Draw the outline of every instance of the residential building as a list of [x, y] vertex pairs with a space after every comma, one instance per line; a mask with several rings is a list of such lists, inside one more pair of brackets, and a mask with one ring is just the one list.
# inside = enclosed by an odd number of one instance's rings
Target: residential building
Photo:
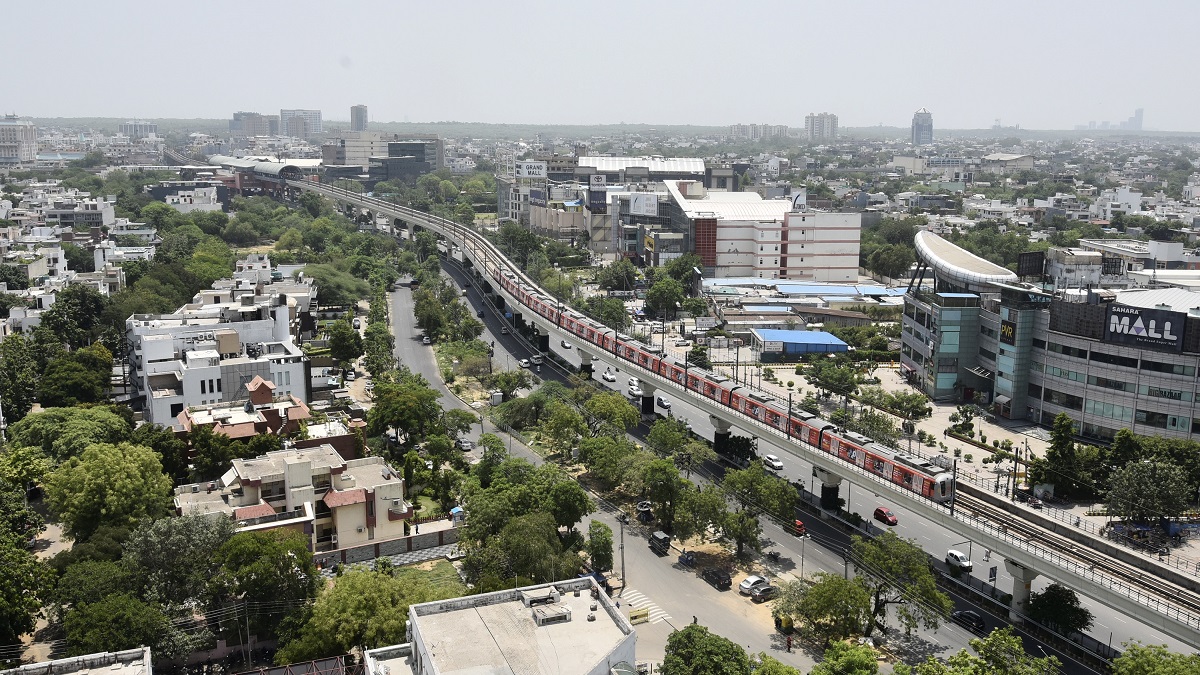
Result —
[[215, 433], [236, 439], [243, 440], [260, 434], [287, 435], [298, 432], [302, 422], [311, 419], [311, 413], [304, 401], [294, 395], [275, 396], [275, 383], [258, 376], [245, 385], [246, 396], [234, 396], [230, 402], [188, 407], [178, 415], [173, 425], [176, 431], [190, 432], [198, 427], [209, 427]]
[[994, 173], [1002, 175], [1023, 170], [1032, 170], [1036, 164], [1033, 155], [1006, 153], [993, 153], [982, 157], [981, 169], [986, 172]]
[[164, 203], [183, 213], [223, 211], [224, 206], [218, 198], [218, 191], [222, 189], [229, 190], [223, 186], [214, 185], [202, 187], [198, 186], [190, 189], [181, 189], [172, 194], [165, 195]]
[[158, 135], [158, 124], [141, 121], [128, 121], [119, 125], [119, 133], [132, 139], [142, 139]]
[[280, 123], [280, 134], [297, 138], [307, 138], [311, 135], [323, 134], [321, 110], [289, 109], [281, 109], [279, 117]]
[[913, 116], [911, 128], [911, 142], [913, 146], [929, 145], [933, 143], [934, 130], [932, 114], [925, 108], [920, 108]]
[[97, 675], [102, 672], [108, 675], [154, 675], [150, 647], [140, 647], [118, 652], [104, 652], [58, 659], [51, 661], [23, 665], [7, 670], [0, 670], [0, 675]]
[[786, 125], [754, 124], [737, 124], [729, 126], [729, 134], [732, 138], [748, 140], [758, 140], [774, 138], [787, 138], [790, 128]]
[[0, 164], [20, 164], [33, 163], [36, 159], [38, 147], [37, 129], [32, 121], [20, 118], [15, 115], [6, 115], [0, 122]]
[[235, 112], [231, 120], [229, 130], [235, 136], [243, 137], [270, 136], [278, 135], [281, 131], [280, 124], [280, 117], [275, 115], [265, 115], [255, 112]]
[[502, 673], [573, 675], [605, 675], [636, 672], [636, 629], [590, 575], [586, 577], [412, 605], [408, 608], [408, 643], [364, 652], [365, 671], [372, 675], [445, 675], [489, 672]]
[[368, 122], [368, 109], [366, 105], [359, 105], [351, 106], [351, 132], [362, 132], [367, 130]]
[[838, 119], [837, 115], [824, 112], [819, 114], [811, 113], [805, 117], [805, 135], [808, 141], [833, 141], [838, 139]]

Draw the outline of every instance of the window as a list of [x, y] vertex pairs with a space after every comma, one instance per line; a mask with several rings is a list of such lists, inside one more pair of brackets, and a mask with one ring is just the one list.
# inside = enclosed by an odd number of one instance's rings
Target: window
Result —
[[1076, 371], [1067, 370], [1052, 366], [1045, 366], [1044, 370], [1045, 374], [1056, 377], [1078, 382], [1084, 382], [1086, 378], [1084, 374]]
[[222, 391], [222, 380], [217, 378], [216, 383], [216, 390], [218, 393]]
[[1076, 410], [1081, 410], [1083, 405], [1083, 400], [1081, 397], [1061, 392], [1048, 388], [1044, 389], [1044, 401], [1065, 408]]
[[1195, 377], [1196, 371], [1194, 366], [1153, 361], [1147, 360], [1142, 360], [1142, 369], [1147, 371], [1186, 376], [1191, 377]]
[[996, 361], [996, 354], [990, 350], [980, 346], [979, 350], [979, 354], [984, 357], [992, 361]]
[[1162, 388], [1156, 386], [1144, 385], [1138, 386], [1138, 392], [1143, 395], [1175, 401], [1183, 401], [1190, 402], [1194, 399], [1192, 391], [1184, 391]]
[[1085, 403], [1084, 412], [1099, 416], [1126, 422], [1132, 421], [1134, 409], [1116, 404], [1088, 399]]
[[1071, 357], [1084, 359], [1088, 358], [1088, 353], [1087, 349], [1078, 348], [1051, 342], [1047, 346], [1047, 350], [1056, 353]]
[[206, 386], [206, 381], [202, 379], [200, 382], [200, 392], [202, 395], [207, 393]]
[[1119, 391], [1132, 391], [1133, 384], [1129, 382], [1109, 379], [1104, 377], [1094, 376], [1088, 376], [1088, 384], [1090, 385], [1102, 387]]
[[981, 335], [982, 334], [991, 338], [996, 338], [998, 334], [997, 331], [987, 326], [980, 326]]
[[1135, 358], [1100, 352], [1091, 352], [1091, 360], [1095, 362], [1131, 368], [1138, 368], [1138, 360]]

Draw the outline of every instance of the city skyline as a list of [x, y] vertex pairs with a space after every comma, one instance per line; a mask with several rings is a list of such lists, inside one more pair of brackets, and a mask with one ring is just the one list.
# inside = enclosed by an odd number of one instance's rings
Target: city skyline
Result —
[[[1018, 2], [969, 8], [945, 2], [923, 3], [919, 12], [902, 5], [864, 2], [850, 26], [828, 17], [829, 30], [810, 30], [781, 57], [719, 58], [739, 37], [756, 40], [812, 19], [817, 5], [764, 1], [735, 14], [704, 0], [683, 8], [616, 0], [605, 7], [605, 15], [636, 15], [638, 30], [630, 32], [596, 20], [592, 8], [529, 1], [517, 11], [479, 3], [470, 8], [363, 3], [341, 14], [356, 30], [321, 33], [321, 49], [309, 51], [303, 37], [318, 14], [336, 20], [327, 6], [301, 0], [295, 12], [270, 16], [272, 35], [294, 36], [287, 49], [304, 68], [281, 67], [273, 56], [268, 78], [251, 58], [208, 66], [216, 75], [171, 92], [179, 58], [144, 57], [130, 70], [126, 51], [107, 48], [106, 42], [126, 29], [131, 3], [57, 3], [92, 30], [48, 53], [36, 31], [15, 31], [11, 41], [13, 53], [39, 55], [16, 72], [5, 110], [29, 117], [198, 118], [219, 119], [239, 110], [278, 110], [284, 106], [320, 110], [332, 120], [341, 120], [355, 103], [370, 101], [372, 121], [591, 125], [627, 123], [716, 126], [761, 120], [803, 129], [805, 114], [824, 109], [839, 115], [839, 127], [908, 126], [913, 110], [929, 108], [941, 129], [984, 129], [999, 118], [1025, 129], [1070, 130], [1088, 120], [1126, 120], [1138, 107], [1146, 111], [1144, 130], [1200, 131], [1200, 121], [1190, 112], [1200, 104], [1200, 93], [1177, 85], [1171, 68], [1146, 69], [1102, 41], [1064, 42], [1060, 33], [1103, 34], [1111, 30], [1111, 16], [1126, 9], [1110, 0], [1079, 7]], [[218, 0], [210, 12], [195, 14], [183, 6], [165, 5], [139, 17], [138, 45], [144, 55], [169, 54], [179, 48], [179, 32], [219, 37], [224, 44], [251, 44], [263, 38], [256, 15], [267, 11]], [[539, 66], [552, 52], [538, 36], [588, 25], [596, 40], [585, 42], [578, 55], [606, 64], [594, 73], [595, 88], [572, 86], [572, 76]], [[1186, 62], [1189, 22], [1181, 20], [1155, 26], [1158, 60], [1166, 64]], [[1029, 49], [983, 50], [965, 58], [948, 55], [946, 37], [966, 43], [989, 36], [1017, 35]], [[51, 74], [85, 61], [95, 73], [124, 73], [123, 77], [82, 78], [66, 89]], [[43, 8], [25, 5], [9, 8], [14, 25], [34, 25]], [[445, 28], [420, 32], [401, 42], [387, 39], [394, 27], [410, 23]], [[1047, 63], [1078, 64], [1069, 87], [1044, 68]], [[686, 77], [676, 74], [679, 62], [704, 63], [703, 69]], [[787, 84], [801, 62], [807, 71], [803, 88]], [[849, 50], [843, 38], [852, 29], [856, 45]], [[535, 74], [540, 87], [520, 85]], [[226, 13], [236, 11], [244, 20], [229, 22]], [[397, 63], [413, 64], [401, 73]]]

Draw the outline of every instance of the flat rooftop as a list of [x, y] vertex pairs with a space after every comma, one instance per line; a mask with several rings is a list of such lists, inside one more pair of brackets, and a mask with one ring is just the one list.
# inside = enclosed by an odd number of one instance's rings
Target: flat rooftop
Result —
[[153, 675], [150, 648], [143, 647], [117, 652], [106, 652], [26, 665], [11, 670], [0, 670], [0, 675]]
[[[418, 635], [430, 656], [435, 673], [490, 674], [512, 673], [519, 675], [589, 673], [633, 632], [633, 628], [602, 591], [593, 599], [590, 589], [595, 587], [590, 577], [538, 586], [410, 606], [410, 614], [414, 637]], [[558, 602], [528, 607], [522, 601], [523, 593], [544, 594], [554, 585], [563, 591]], [[569, 610], [570, 620], [538, 626], [534, 614], [554, 614]], [[594, 615], [595, 621], [588, 621], [589, 614]]]

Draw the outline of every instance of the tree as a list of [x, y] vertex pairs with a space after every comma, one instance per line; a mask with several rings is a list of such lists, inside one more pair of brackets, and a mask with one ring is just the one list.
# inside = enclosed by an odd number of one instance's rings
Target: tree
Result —
[[784, 664], [764, 652], [759, 652], [754, 658], [755, 664], [752, 671], [756, 675], [804, 675], [801, 671], [793, 667]]
[[640, 420], [640, 412], [623, 396], [617, 392], [607, 392], [593, 395], [584, 405], [584, 413], [588, 426], [591, 430], [593, 436], [607, 436], [614, 437], [623, 436], [627, 430]]
[[156, 646], [169, 629], [169, 622], [165, 614], [157, 606], [144, 602], [129, 594], [110, 595], [96, 602], [74, 607], [67, 613], [64, 623], [69, 655], [83, 655], [109, 651], [113, 652], [147, 645]]
[[699, 255], [693, 252], [689, 252], [667, 262], [659, 269], [680, 283], [685, 289], [690, 288], [695, 273], [694, 269], [703, 268], [703, 262]]
[[129, 439], [132, 443], [150, 448], [157, 453], [165, 471], [177, 485], [186, 481], [189, 477], [187, 444], [177, 436], [172, 429], [156, 424], [143, 424], [135, 429]]
[[756, 551], [761, 551], [761, 540], [762, 528], [761, 523], [755, 514], [742, 510], [727, 513], [721, 525], [723, 533], [734, 541], [736, 548], [736, 555], [741, 556], [747, 546]]
[[588, 532], [587, 551], [592, 570], [598, 572], [612, 571], [614, 562], [614, 539], [612, 529], [606, 524], [600, 521], [594, 520], [589, 524]]
[[581, 414], [572, 407], [560, 401], [555, 400], [548, 403], [541, 417], [541, 425], [546, 443], [556, 452], [566, 452], [574, 445], [578, 438], [584, 434], [588, 428]]
[[849, 396], [854, 394], [857, 389], [859, 380], [858, 373], [852, 368], [845, 366], [839, 366], [826, 361], [817, 361], [810, 365], [805, 372], [806, 379], [817, 388], [841, 396]]
[[803, 581], [794, 581], [781, 584], [781, 594], [774, 604], [777, 612], [803, 620], [803, 629], [820, 643], [826, 645], [835, 644], [850, 637], [862, 634], [871, 618], [871, 598], [867, 590], [857, 579], [848, 580], [836, 574], [817, 573], [811, 587]]
[[1200, 671], [1200, 654], [1183, 654], [1170, 652], [1165, 645], [1145, 645], [1135, 642], [1123, 644], [1124, 650], [1113, 662], [1113, 675], [1194, 675]]
[[501, 392], [503, 399], [506, 401], [512, 398], [517, 390], [530, 387], [532, 383], [531, 379], [528, 373], [523, 370], [513, 370], [511, 371], [504, 371], [493, 374], [489, 381], [490, 386]]
[[682, 422], [673, 418], [664, 418], [655, 421], [646, 437], [647, 446], [652, 449], [661, 457], [671, 457], [681, 450], [688, 440], [686, 428]]
[[378, 436], [393, 427], [409, 437], [411, 442], [419, 442], [440, 417], [441, 409], [438, 403], [439, 393], [431, 388], [423, 377], [413, 374], [405, 369], [399, 372], [396, 382], [379, 382], [375, 389], [374, 406], [368, 414], [368, 434]]
[[1036, 675], [1059, 672], [1061, 662], [1055, 657], [1035, 658], [1027, 654], [1020, 637], [1014, 634], [1011, 627], [993, 630], [987, 637], [972, 639], [969, 644], [979, 655], [972, 655], [965, 649], [943, 661], [931, 655], [927, 660], [914, 666], [898, 662], [892, 667], [895, 675]]
[[45, 528], [44, 520], [41, 515], [28, 504], [26, 498], [25, 484], [9, 482], [0, 476], [0, 537], [7, 535], [13, 535], [19, 541], [29, 542], [40, 534]]
[[675, 510], [673, 523], [675, 536], [683, 541], [705, 532], [710, 528], [721, 528], [729, 515], [727, 502], [724, 495], [717, 486], [709, 484], [702, 488], [685, 484], [680, 496], [678, 505]]
[[213, 552], [219, 550], [233, 534], [232, 522], [227, 518], [214, 518], [207, 516], [186, 516], [144, 521], [135, 529], [126, 542], [122, 562], [137, 579], [143, 598], [166, 605], [184, 605], [204, 598], [209, 583], [216, 569], [212, 559]]
[[329, 340], [330, 356], [342, 364], [350, 363], [364, 354], [363, 340], [359, 332], [352, 327], [350, 321], [344, 318], [333, 323], [329, 330]]
[[674, 459], [677, 466], [684, 470], [685, 476], [690, 479], [690, 472], [696, 467], [706, 462], [714, 462], [718, 459], [718, 455], [708, 443], [692, 439], [686, 442], [674, 455]]
[[708, 347], [704, 345], [694, 345], [686, 355], [686, 361], [693, 366], [703, 369], [711, 369], [711, 364], [708, 352]]
[[645, 302], [646, 307], [654, 312], [657, 317], [667, 319], [669, 314], [676, 312], [680, 307], [685, 296], [683, 286], [675, 279], [668, 276], [664, 276], [657, 279], [647, 292]]
[[594, 505], [584, 489], [575, 480], [562, 480], [553, 485], [546, 497], [545, 505], [546, 509], [553, 517], [556, 525], [573, 530], [576, 524], [586, 515], [594, 510]]
[[904, 278], [915, 259], [914, 250], [909, 246], [897, 244], [893, 245], [887, 245], [873, 251], [868, 258], [867, 267], [872, 271], [882, 276], [894, 279]]
[[1079, 478], [1080, 468], [1074, 438], [1074, 421], [1065, 413], [1060, 413], [1054, 420], [1051, 432], [1051, 443], [1044, 457], [1031, 462], [1029, 467], [1030, 477], [1034, 484], [1054, 483], [1057, 495], [1080, 495]]
[[843, 641], [836, 641], [829, 645], [822, 657], [822, 661], [814, 666], [809, 675], [876, 675], [879, 671], [877, 655], [873, 649], [866, 645], [849, 644]]
[[46, 494], [52, 510], [62, 521], [66, 535], [83, 540], [103, 524], [131, 525], [142, 517], [154, 517], [166, 514], [172, 503], [170, 478], [163, 474], [161, 464], [152, 449], [127, 443], [112, 444], [103, 443], [90, 446], [78, 457], [71, 458], [46, 478]]
[[314, 597], [317, 591], [319, 579], [305, 534], [290, 530], [271, 529], [236, 533], [217, 550], [214, 560], [220, 569], [211, 582], [211, 590], [215, 597], [225, 600], [239, 599], [260, 607], [251, 611], [251, 625], [260, 634], [272, 634], [278, 619], [278, 612], [267, 608], [272, 604], [294, 607]]
[[696, 624], [691, 624], [681, 630], [676, 630], [669, 635], [660, 672], [664, 675], [749, 675], [751, 671], [748, 656], [739, 645], [724, 637], [710, 632], [707, 627]]
[[119, 562], [104, 560], [83, 560], [67, 567], [58, 581], [52, 599], [53, 613], [61, 620], [70, 608], [98, 602], [111, 595], [135, 594], [137, 586], [133, 573], [124, 565]]
[[20, 334], [12, 334], [0, 341], [0, 399], [3, 403], [5, 419], [11, 424], [19, 421], [25, 417], [33, 407], [37, 392], [39, 379], [26, 337]]
[[194, 479], [202, 481], [215, 479], [225, 473], [228, 469], [230, 461], [234, 458], [234, 451], [235, 441], [228, 436], [216, 432], [211, 425], [193, 426], [187, 437], [194, 457], [192, 474]]
[[1072, 590], [1058, 583], [1051, 583], [1044, 591], [1031, 593], [1024, 612], [1033, 620], [1043, 625], [1056, 629], [1065, 636], [1075, 632], [1082, 633], [1091, 627], [1094, 617], [1089, 610], [1082, 606], [1076, 593]]
[[6, 532], [0, 531], [0, 641], [4, 644], [14, 644], [19, 642], [20, 636], [31, 631], [35, 625], [36, 615], [41, 606], [40, 598], [47, 588], [48, 570], [26, 547], [25, 542]]
[[632, 291], [636, 282], [637, 270], [629, 259], [622, 257], [612, 264], [602, 267], [597, 276], [597, 280], [601, 289], [608, 291]]
[[652, 505], [653, 511], [662, 529], [669, 532], [673, 530], [675, 511], [684, 483], [673, 463], [667, 460], [657, 459], [646, 464], [643, 470], [643, 481], [647, 489], [647, 496]]
[[889, 606], [895, 605], [896, 618], [907, 631], [920, 625], [930, 629], [936, 628], [941, 618], [949, 614], [953, 607], [951, 599], [939, 590], [926, 553], [913, 541], [901, 539], [890, 531], [872, 539], [856, 536], [852, 537], [852, 556], [860, 581], [871, 596], [871, 620], [865, 627], [865, 635], [870, 636], [876, 626], [886, 625]]
[[785, 520], [789, 520], [794, 508], [796, 491], [783, 479], [767, 473], [761, 463], [753, 462], [747, 469], [726, 471], [722, 484], [726, 492], [738, 502], [744, 510], [756, 516], [766, 513]]
[[313, 279], [318, 289], [321, 306], [347, 307], [356, 304], [358, 300], [369, 296], [370, 288], [367, 282], [356, 278], [352, 275], [331, 265], [323, 264], [310, 264], [305, 266], [304, 272], [307, 277]]
[[1110, 514], [1123, 520], [1141, 523], [1152, 523], [1161, 518], [1173, 518], [1182, 514], [1188, 506], [1188, 496], [1193, 491], [1182, 468], [1169, 461], [1144, 460], [1131, 463], [1112, 471], [1107, 498], [1107, 504]]
[[54, 359], [48, 366], [41, 381], [39, 392], [39, 401], [47, 407], [71, 407], [88, 403], [95, 403], [103, 400], [107, 380], [70, 357]]

